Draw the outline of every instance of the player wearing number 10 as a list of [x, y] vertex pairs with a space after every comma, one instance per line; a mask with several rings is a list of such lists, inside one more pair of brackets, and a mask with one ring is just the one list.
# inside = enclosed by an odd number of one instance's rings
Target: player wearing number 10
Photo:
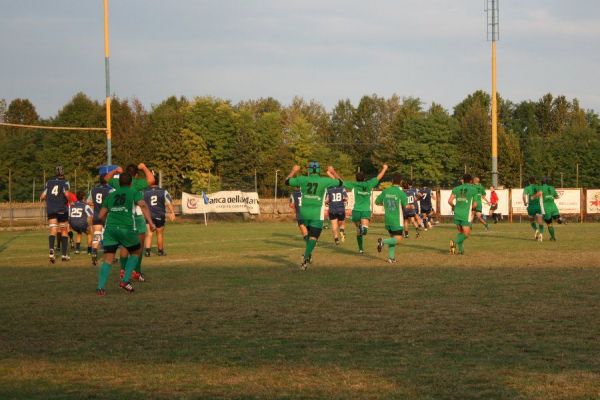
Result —
[[[301, 270], [306, 270], [312, 258], [312, 254], [323, 227], [325, 204], [325, 194], [327, 189], [332, 187], [341, 186], [344, 182], [340, 179], [335, 179], [320, 176], [320, 164], [314, 160], [308, 163], [308, 175], [295, 177], [300, 170], [299, 166], [295, 165], [286, 179], [286, 184], [290, 186], [299, 187], [301, 191], [302, 204], [300, 208], [300, 216], [307, 228], [308, 232], [308, 237], [306, 241], [306, 247], [303, 261], [301, 265]], [[327, 171], [330, 176], [336, 173], [333, 167], [329, 166]]]

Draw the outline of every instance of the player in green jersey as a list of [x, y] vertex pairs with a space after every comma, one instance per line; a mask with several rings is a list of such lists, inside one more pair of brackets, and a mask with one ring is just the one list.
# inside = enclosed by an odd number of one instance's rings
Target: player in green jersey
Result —
[[[132, 178], [132, 182], [131, 187], [143, 194], [143, 191], [155, 183], [155, 179], [153, 174], [143, 162], [138, 165], [131, 164], [127, 166], [125, 170]], [[140, 209], [136, 207], [135, 213], [134, 215], [136, 219], [136, 226], [140, 239], [141, 243], [145, 243], [146, 231], [146, 225]], [[119, 187], [119, 180], [113, 177], [123, 172], [123, 167], [119, 167], [116, 169], [108, 173], [105, 178], [109, 185], [116, 189]], [[141, 268], [143, 253], [138, 258], [138, 264], [137, 264], [132, 278], [144, 283], [145, 278], [141, 271]], [[125, 249], [121, 249], [120, 256], [121, 271], [120, 273], [122, 277], [125, 272], [125, 266], [127, 262], [128, 253]], [[143, 172], [145, 178], [138, 178], [139, 172]]]
[[388, 263], [396, 263], [395, 254], [396, 245], [399, 244], [403, 237], [403, 233], [404, 221], [403, 222], [404, 209], [408, 207], [414, 207], [412, 204], [408, 205], [408, 198], [404, 190], [400, 187], [402, 183], [402, 177], [398, 174], [394, 174], [392, 181], [393, 185], [383, 190], [375, 200], [375, 204], [384, 206], [385, 214], [384, 220], [385, 226], [391, 238], [386, 239], [378, 238], [377, 251], [381, 252], [384, 246], [388, 244]]
[[540, 242], [543, 240], [543, 233], [544, 229], [543, 220], [541, 209], [542, 209], [541, 204], [543, 200], [543, 197], [538, 185], [536, 185], [536, 177], [530, 177], [528, 186], [524, 188], [522, 197], [523, 199], [523, 204], [527, 207], [527, 211], [531, 226], [535, 233], [534, 239]]
[[544, 177], [542, 180], [542, 186], [537, 188], [541, 193], [542, 202], [541, 203], [541, 213], [550, 233], [550, 241], [556, 241], [553, 221], [556, 220], [558, 224], [562, 224], [562, 220], [557, 206], [556, 205], [555, 201], [559, 196], [555, 188], [551, 185], [551, 181], [549, 177]]
[[451, 254], [464, 254], [463, 242], [470, 236], [471, 228], [471, 223], [473, 212], [477, 205], [477, 191], [472, 184], [472, 176], [466, 173], [463, 177], [463, 183], [459, 186], [453, 189], [450, 197], [447, 203], [452, 207], [454, 214], [454, 222], [457, 226], [458, 232], [456, 240], [450, 240], [450, 250]]
[[97, 290], [96, 291], [99, 296], [105, 296], [105, 287], [117, 249], [120, 245], [127, 250], [129, 254], [125, 268], [125, 272], [118, 286], [129, 292], [135, 291], [130, 282], [131, 276], [141, 254], [141, 244], [136, 227], [136, 220], [134, 213], [136, 206], [140, 207], [144, 218], [151, 230], [155, 230], [148, 207], [144, 201], [142, 193], [132, 187], [132, 178], [129, 173], [125, 172], [119, 175], [119, 188], [109, 194], [104, 200], [98, 217], [101, 221], [105, 221], [105, 229], [103, 241], [104, 249], [104, 262], [100, 268]]
[[[367, 234], [371, 217], [371, 197], [372, 191], [380, 182], [388, 168], [388, 164], [384, 164], [377, 177], [366, 180], [364, 173], [360, 172], [356, 173], [356, 181], [344, 181], [344, 187], [349, 190], [353, 190], [354, 194], [354, 205], [351, 219], [355, 224], [357, 228], [357, 242], [360, 254], [364, 254], [364, 238]], [[328, 175], [336, 179], [342, 179], [337, 175]]]
[[476, 193], [477, 206], [475, 210], [475, 215], [480, 223], [484, 225], [485, 229], [488, 230], [489, 226], [487, 222], [483, 217], [482, 211], [483, 205], [483, 201], [489, 205], [490, 203], [486, 197], [486, 191], [484, 186], [480, 182], [480, 177], [473, 177], [473, 185], [476, 189]]
[[[306, 270], [312, 259], [312, 253], [323, 228], [324, 213], [325, 207], [325, 195], [328, 188], [340, 186], [344, 183], [340, 178], [330, 178], [320, 176], [320, 164], [315, 161], [308, 162], [308, 175], [295, 177], [300, 170], [298, 165], [294, 166], [285, 181], [287, 185], [300, 188], [302, 201], [300, 208], [300, 217], [304, 223], [308, 231], [304, 256], [301, 266], [301, 270]], [[338, 175], [332, 166], [328, 166], [327, 173], [331, 176]]]

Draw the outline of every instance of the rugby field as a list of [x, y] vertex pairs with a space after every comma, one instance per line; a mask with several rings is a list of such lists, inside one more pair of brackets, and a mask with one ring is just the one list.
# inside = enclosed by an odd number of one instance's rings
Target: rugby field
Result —
[[448, 240], [454, 237], [454, 226], [442, 225], [398, 246], [398, 265], [385, 264], [386, 253], [376, 254], [376, 237], [384, 234], [382, 224], [374, 224], [367, 238], [367, 255], [357, 256], [353, 227], [348, 228], [348, 241], [336, 248], [328, 230], [324, 232], [308, 272], [298, 271], [304, 245], [293, 223], [212, 223], [207, 227], [197, 224], [173, 224], [168, 227], [167, 257], [145, 259], [146, 283], [135, 283], [136, 292], [130, 295], [117, 288], [117, 268], [113, 269], [105, 298], [95, 296], [97, 273], [85, 255], [74, 256], [70, 263], [47, 264], [46, 232], [0, 232], [0, 399], [69, 399], [276, 398], [523, 399], [600, 399], [600, 224], [571, 224], [557, 227], [558, 242], [537, 243], [528, 224], [498, 224], [488, 233], [478, 226], [465, 245], [466, 256], [448, 256]]

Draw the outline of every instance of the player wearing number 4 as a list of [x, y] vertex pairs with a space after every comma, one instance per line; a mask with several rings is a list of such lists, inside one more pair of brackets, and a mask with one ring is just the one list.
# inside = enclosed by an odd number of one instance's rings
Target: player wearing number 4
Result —
[[104, 262], [100, 268], [98, 282], [96, 291], [99, 296], [104, 296], [106, 283], [108, 279], [117, 248], [121, 246], [127, 250], [129, 254], [119, 286], [128, 292], [133, 292], [134, 288], [129, 281], [141, 255], [141, 244], [136, 225], [138, 220], [134, 217], [136, 205], [139, 208], [151, 231], [156, 230], [150, 214], [141, 192], [132, 186], [132, 177], [128, 172], [122, 172], [119, 177], [119, 188], [109, 194], [104, 201], [98, 218], [105, 222], [104, 245]]
[[97, 266], [98, 254], [98, 248], [102, 239], [103, 223], [99, 218], [99, 214], [104, 200], [114, 189], [106, 181], [104, 173], [99, 179], [99, 184], [91, 189], [90, 193], [87, 200], [88, 204], [93, 208], [92, 227], [93, 231], [92, 250], [92, 264]]
[[[341, 179], [329, 178], [320, 176], [320, 164], [315, 161], [308, 162], [308, 175], [295, 177], [300, 170], [299, 166], [295, 165], [286, 179], [286, 184], [290, 186], [299, 187], [301, 191], [302, 204], [300, 208], [300, 217], [306, 226], [308, 231], [308, 236], [303, 261], [300, 267], [302, 270], [306, 270], [312, 259], [312, 254], [322, 230], [323, 226], [325, 203], [325, 194], [327, 189], [333, 187], [342, 186], [343, 182]], [[328, 176], [337, 175], [337, 173], [330, 165], [327, 170]]]
[[385, 244], [389, 248], [388, 263], [396, 263], [395, 253], [396, 245], [399, 244], [403, 237], [404, 221], [404, 209], [414, 207], [412, 204], [408, 205], [408, 198], [406, 194], [400, 186], [402, 182], [402, 177], [398, 174], [394, 174], [392, 181], [393, 185], [383, 190], [379, 196], [375, 199], [375, 204], [384, 206], [385, 215], [384, 219], [385, 227], [389, 232], [390, 238], [386, 239], [378, 238], [377, 251], [381, 252]]
[[[161, 256], [165, 256], [164, 247], [164, 233], [166, 221], [166, 212], [168, 207], [169, 212], [168, 216], [170, 221], [175, 221], [175, 215], [171, 195], [164, 189], [155, 184], [153, 185], [144, 192], [144, 199], [149, 208], [152, 219], [156, 228], [158, 255]], [[149, 257], [151, 254], [152, 241], [153, 235], [152, 231], [148, 231], [145, 240], [145, 256]]]
[[55, 169], [56, 176], [48, 180], [44, 191], [40, 197], [41, 202], [45, 199], [47, 215], [49, 226], [49, 262], [55, 263], [55, 255], [54, 251], [56, 238], [58, 233], [62, 256], [62, 261], [67, 261], [70, 259], [68, 255], [68, 203], [67, 199], [69, 188], [69, 182], [64, 179], [64, 170], [62, 166], [57, 166]]
[[[365, 180], [364, 173], [360, 172], [356, 173], [356, 182], [344, 181], [344, 187], [354, 192], [354, 205], [352, 213], [352, 222], [354, 222], [357, 228], [357, 242], [360, 254], [364, 254], [364, 238], [367, 234], [371, 217], [371, 195], [372, 191], [380, 182], [388, 168], [387, 164], [384, 164], [381, 170], [376, 177], [369, 180]], [[336, 174], [332, 174], [328, 173], [331, 178], [342, 179]]]

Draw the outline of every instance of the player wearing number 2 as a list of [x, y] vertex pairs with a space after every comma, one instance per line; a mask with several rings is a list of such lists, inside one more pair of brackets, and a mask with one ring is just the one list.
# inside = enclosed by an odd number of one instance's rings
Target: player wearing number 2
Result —
[[[286, 179], [286, 184], [290, 186], [299, 187], [301, 191], [302, 204], [300, 210], [300, 217], [307, 227], [308, 235], [303, 261], [300, 267], [302, 270], [306, 270], [312, 259], [312, 254], [323, 227], [325, 204], [325, 194], [327, 189], [332, 187], [341, 186], [344, 182], [340, 179], [335, 179], [320, 176], [320, 164], [314, 160], [308, 163], [308, 175], [295, 177], [300, 170], [299, 166], [295, 165]], [[333, 167], [329, 166], [327, 172], [329, 176], [337, 175]]]
[[[159, 256], [165, 256], [164, 247], [164, 232], [166, 221], [166, 212], [168, 207], [169, 212], [168, 216], [170, 221], [175, 221], [175, 215], [171, 196], [166, 190], [155, 184], [144, 191], [144, 199], [150, 210], [152, 220], [156, 227], [157, 245]], [[145, 256], [149, 257], [151, 255], [152, 239], [153, 235], [152, 231], [147, 231], [145, 241]]]
[[105, 175], [101, 175], [99, 179], [99, 185], [92, 188], [88, 197], [87, 202], [93, 209], [92, 227], [93, 231], [92, 252], [92, 261], [93, 265], [97, 265], [98, 253], [98, 248], [102, 238], [103, 222], [98, 217], [104, 200], [114, 189], [106, 182]]
[[40, 199], [46, 201], [46, 208], [49, 227], [49, 262], [55, 263], [55, 256], [54, 251], [56, 235], [60, 232], [59, 238], [62, 256], [62, 261], [68, 261], [69, 257], [67, 253], [68, 249], [68, 200], [69, 182], [64, 179], [64, 170], [62, 166], [57, 166], [55, 169], [56, 176], [48, 181]]

